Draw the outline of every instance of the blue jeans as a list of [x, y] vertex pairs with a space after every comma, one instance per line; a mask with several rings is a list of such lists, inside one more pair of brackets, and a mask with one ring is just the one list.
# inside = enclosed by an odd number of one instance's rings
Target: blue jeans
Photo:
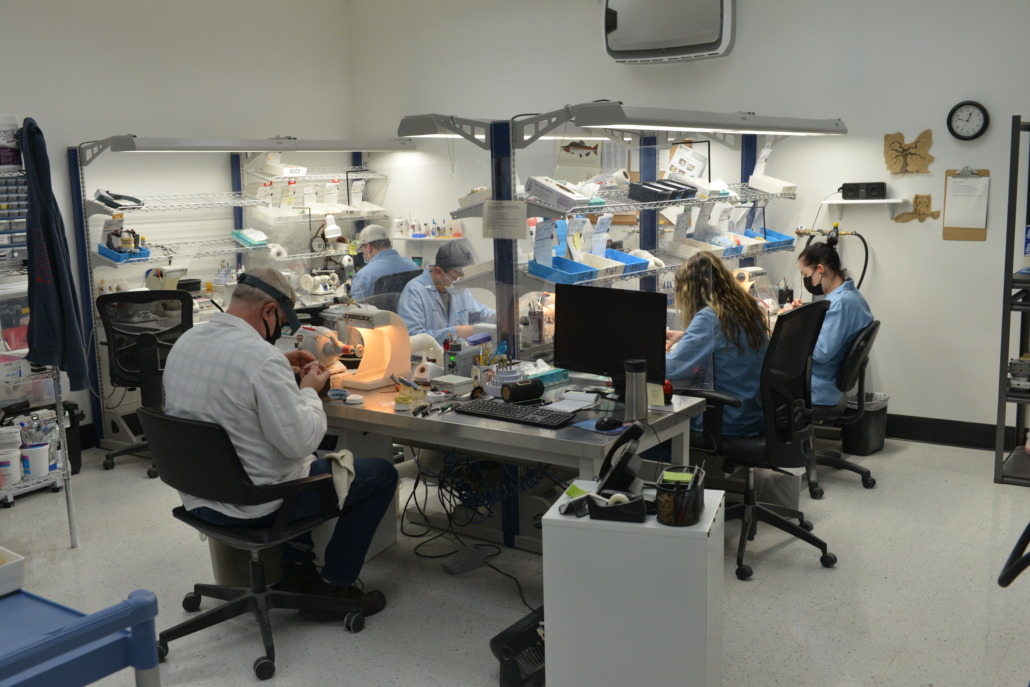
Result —
[[[377, 458], [354, 459], [355, 473], [340, 516], [326, 547], [321, 575], [324, 580], [338, 586], [345, 587], [351, 585], [358, 577], [373, 536], [395, 493], [398, 476], [395, 468], [390, 462]], [[234, 518], [205, 506], [190, 511], [193, 515], [211, 524], [223, 526], [264, 526], [273, 524], [278, 511], [253, 519]], [[312, 538], [309, 531], [282, 545], [282, 564], [300, 564], [313, 561], [315, 557]], [[290, 515], [290, 522], [322, 513], [321, 502], [314, 490], [309, 488], [298, 498]], [[331, 474], [331, 461], [317, 458], [311, 465], [310, 475]]]

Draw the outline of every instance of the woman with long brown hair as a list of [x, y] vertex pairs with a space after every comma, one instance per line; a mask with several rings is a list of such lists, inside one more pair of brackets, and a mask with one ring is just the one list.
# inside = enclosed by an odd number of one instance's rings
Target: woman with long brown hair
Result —
[[[684, 323], [685, 331], [667, 330], [666, 376], [675, 383], [696, 388], [707, 388], [728, 393], [742, 399], [740, 408], [725, 407], [723, 418], [723, 436], [754, 436], [762, 432], [762, 407], [760, 397], [760, 375], [768, 341], [765, 315], [755, 299], [742, 289], [720, 259], [707, 252], [694, 254], [681, 266], [674, 277], [675, 305]], [[697, 431], [701, 424], [695, 420]]]

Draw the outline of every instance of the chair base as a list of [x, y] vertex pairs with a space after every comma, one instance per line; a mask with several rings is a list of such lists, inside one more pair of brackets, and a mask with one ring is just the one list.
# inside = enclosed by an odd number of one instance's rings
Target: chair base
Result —
[[813, 499], [821, 499], [825, 492], [820, 486], [818, 481], [817, 466], [831, 467], [850, 471], [860, 475], [863, 487], [869, 489], [876, 487], [876, 481], [868, 469], [844, 459], [841, 452], [835, 450], [824, 449], [815, 452], [814, 462], [809, 464], [806, 468], [806, 473], [810, 495]]
[[[107, 452], [103, 463], [103, 470], [109, 470], [113, 469], [115, 465], [114, 458], [126, 455], [136, 455], [141, 458], [148, 459], [148, 456], [138, 455], [149, 452], [149, 445], [145, 442], [141, 442], [132, 445]], [[148, 477], [152, 479], [158, 477], [158, 471], [152, 460], [151, 465], [147, 472]]]
[[259, 557], [252, 557], [250, 564], [251, 588], [204, 584], [195, 584], [193, 591], [184, 597], [182, 604], [185, 611], [194, 612], [199, 610], [202, 597], [214, 598], [227, 602], [161, 632], [158, 639], [158, 656], [162, 661], [168, 656], [168, 642], [210, 627], [248, 612], [254, 614], [263, 640], [265, 655], [255, 660], [253, 667], [258, 679], [267, 679], [273, 676], [275, 671], [275, 653], [269, 611], [275, 608], [335, 612], [343, 615], [346, 630], [359, 633], [364, 627], [364, 618], [358, 600], [334, 599], [314, 595], [282, 591], [265, 587], [263, 563]]
[[[744, 563], [744, 558], [747, 542], [754, 538], [759, 522], [763, 522], [806, 542], [819, 549], [822, 554], [820, 561], [824, 567], [831, 567], [837, 563], [836, 556], [828, 551], [828, 546], [824, 541], [811, 534], [813, 527], [811, 522], [805, 520], [801, 512], [789, 508], [768, 504], [754, 503], [753, 494], [745, 494], [745, 502], [731, 505], [726, 508], [724, 517], [726, 521], [737, 519], [741, 520], [741, 529], [736, 558], [737, 567], [736, 574], [739, 580], [747, 580], [753, 573], [752, 568]], [[799, 520], [797, 525], [789, 522], [787, 518]]]

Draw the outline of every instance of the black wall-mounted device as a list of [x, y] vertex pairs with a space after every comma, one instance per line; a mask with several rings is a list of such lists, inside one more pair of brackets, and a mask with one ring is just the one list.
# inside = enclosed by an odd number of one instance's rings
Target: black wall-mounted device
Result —
[[844, 183], [841, 188], [842, 200], [881, 200], [886, 198], [886, 182], [866, 182], [864, 183]]

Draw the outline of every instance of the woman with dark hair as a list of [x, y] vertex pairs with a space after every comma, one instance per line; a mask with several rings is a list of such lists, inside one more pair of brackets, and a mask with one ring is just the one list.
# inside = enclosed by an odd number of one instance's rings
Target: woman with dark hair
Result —
[[[869, 306], [842, 265], [836, 249], [838, 238], [831, 233], [825, 242], [813, 243], [803, 250], [797, 260], [806, 290], [815, 296], [824, 296], [830, 302], [812, 358], [812, 406], [836, 406], [845, 401], [844, 394], [847, 390], [839, 389], [836, 384], [838, 370], [856, 335], [874, 320]], [[800, 305], [800, 300], [796, 300], [794, 305]]]
[[[742, 289], [720, 259], [707, 252], [693, 254], [675, 274], [675, 305], [686, 328], [684, 332], [667, 330], [666, 376], [671, 380], [685, 380], [688, 387], [713, 389], [731, 394], [742, 400], [740, 408], [725, 407], [723, 417], [723, 435], [736, 437], [757, 436], [763, 428], [760, 392], [760, 375], [768, 341], [765, 315], [754, 298]], [[694, 430], [701, 431], [700, 418], [695, 418]]]

